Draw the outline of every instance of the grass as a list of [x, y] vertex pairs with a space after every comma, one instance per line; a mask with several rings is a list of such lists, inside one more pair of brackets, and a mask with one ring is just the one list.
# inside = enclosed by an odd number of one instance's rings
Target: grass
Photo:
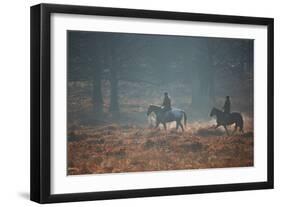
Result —
[[224, 131], [219, 130], [209, 129], [205, 126], [201, 128], [197, 126], [202, 124], [194, 123], [188, 125], [184, 133], [171, 129], [167, 131], [157, 129], [143, 128], [139, 128], [133, 125], [109, 125], [98, 127], [77, 127], [69, 132], [68, 141], [68, 175], [103, 173], [137, 172], [142, 171], [176, 170], [185, 169], [219, 168], [234, 167], [240, 167], [253, 166], [253, 134], [251, 131], [241, 135], [238, 133], [233, 136], [226, 136]]
[[[103, 115], [99, 118], [93, 113], [92, 92], [92, 85], [88, 82], [75, 82], [68, 84], [68, 127], [67, 158], [68, 166], [67, 171], [68, 175], [90, 174], [170, 170], [215, 168], [242, 167], [253, 166], [254, 161], [253, 148], [253, 113], [251, 94], [247, 87], [238, 91], [238, 87], [232, 87], [234, 96], [232, 100], [233, 111], [241, 111], [244, 119], [244, 134], [236, 134], [232, 136], [227, 136], [224, 130], [220, 128], [216, 130], [210, 128], [214, 123], [209, 116], [209, 111], [203, 116], [203, 120], [194, 116], [194, 109], [189, 106], [191, 99], [191, 93], [184, 84], [174, 84], [168, 88], [172, 95], [173, 105], [186, 111], [188, 122], [184, 133], [175, 131], [175, 124], [169, 124], [167, 133], [162, 129], [152, 129], [147, 126], [153, 124], [153, 120], [146, 117], [147, 107], [151, 104], [161, 103], [162, 90], [138, 83], [119, 82], [119, 100], [121, 115], [117, 120], [109, 114], [110, 94], [108, 81], [103, 81], [102, 91], [103, 95]], [[217, 93], [215, 106], [222, 106], [224, 101], [224, 95], [230, 92], [223, 87], [217, 87]]]

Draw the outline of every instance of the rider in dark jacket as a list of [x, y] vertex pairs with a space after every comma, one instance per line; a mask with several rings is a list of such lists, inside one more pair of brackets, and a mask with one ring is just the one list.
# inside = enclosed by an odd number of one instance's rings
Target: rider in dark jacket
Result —
[[230, 98], [229, 96], [226, 96], [226, 98], [223, 108], [224, 113], [229, 114], [230, 114], [231, 105]]
[[168, 94], [168, 92], [165, 92], [164, 94], [164, 98], [162, 106], [163, 106], [163, 110], [164, 112], [167, 111], [171, 110], [171, 100]]

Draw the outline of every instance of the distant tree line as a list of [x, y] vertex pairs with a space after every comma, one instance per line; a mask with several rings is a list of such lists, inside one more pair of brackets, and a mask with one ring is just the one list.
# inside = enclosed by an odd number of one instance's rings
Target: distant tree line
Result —
[[140, 82], [160, 86], [165, 83], [180, 82], [191, 84], [192, 94], [192, 100], [191, 107], [194, 106], [199, 110], [214, 103], [216, 74], [223, 70], [233, 70], [238, 75], [251, 74], [253, 70], [253, 40], [241, 39], [212, 38], [157, 35], [125, 34], [117, 33], [68, 31], [68, 81], [79, 81], [83, 80], [92, 82], [92, 96], [93, 108], [96, 113], [103, 112], [102, 80], [108, 80], [110, 84], [110, 113], [118, 114], [120, 110], [119, 103], [119, 81], [122, 80], [134, 82]]

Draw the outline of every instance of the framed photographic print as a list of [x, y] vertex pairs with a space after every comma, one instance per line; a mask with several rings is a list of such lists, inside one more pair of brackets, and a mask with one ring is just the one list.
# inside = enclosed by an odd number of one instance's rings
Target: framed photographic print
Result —
[[110, 199], [247, 190], [273, 188], [273, 19], [269, 18], [234, 16], [96, 7], [44, 4], [31, 7], [31, 200], [42, 203]]

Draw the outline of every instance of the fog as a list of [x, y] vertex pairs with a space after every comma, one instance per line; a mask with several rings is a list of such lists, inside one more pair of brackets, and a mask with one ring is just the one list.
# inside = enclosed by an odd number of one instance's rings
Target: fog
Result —
[[242, 39], [198, 37], [162, 35], [134, 34], [99, 32], [67, 31], [68, 49], [67, 63], [68, 87], [68, 124], [85, 124], [122, 123], [142, 125], [147, 123], [146, 116], [147, 107], [151, 104], [162, 104], [164, 92], [168, 92], [172, 102], [172, 107], [183, 109], [187, 113], [189, 122], [206, 121], [210, 120], [209, 114], [212, 107], [222, 108], [226, 96], [230, 96], [231, 104], [231, 110], [240, 112], [247, 116], [253, 116], [253, 54], [254, 40]]

